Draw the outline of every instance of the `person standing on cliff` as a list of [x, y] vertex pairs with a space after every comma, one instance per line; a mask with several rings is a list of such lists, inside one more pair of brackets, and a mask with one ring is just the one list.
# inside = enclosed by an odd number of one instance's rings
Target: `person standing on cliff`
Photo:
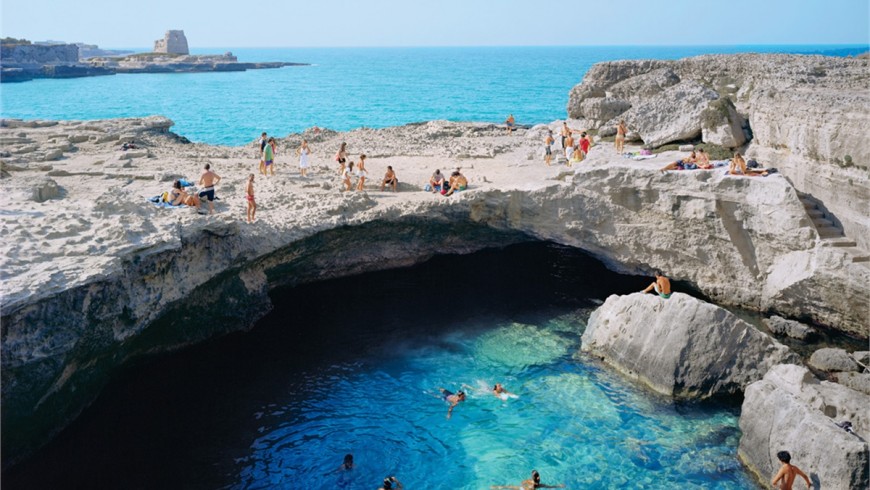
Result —
[[656, 271], [655, 274], [656, 280], [645, 289], [641, 293], [648, 293], [654, 290], [661, 298], [667, 299], [671, 297], [671, 287], [669, 279], [660, 273], [661, 272]]
[[548, 167], [551, 166], [552, 154], [552, 146], [555, 141], [553, 137], [553, 131], [548, 129], [548, 133], [545, 139], [545, 162]]
[[506, 119], [507, 133], [509, 135], [511, 134], [515, 125], [515, 119], [513, 115], [509, 114], [508, 118]]
[[591, 135], [583, 131], [580, 138], [578, 143], [582, 154], [583, 159], [587, 158], [589, 150], [592, 146], [592, 142]]
[[779, 451], [777, 457], [781, 463], [781, 468], [772, 480], [770, 485], [781, 490], [792, 490], [794, 481], [797, 476], [801, 476], [805, 481], [808, 488], [812, 489], [813, 487], [809, 478], [797, 467], [790, 464], [791, 455], [786, 451]]
[[306, 173], [309, 166], [309, 162], [308, 160], [310, 152], [310, 149], [308, 145], [307, 140], [303, 139], [300, 148], [297, 149], [296, 153], [299, 158], [300, 173], [302, 177], [306, 177]]
[[[563, 151], [567, 149], [566, 143], [566, 139], [570, 138], [573, 130], [570, 129], [567, 124], [567, 121], [563, 121], [563, 125], [560, 132], [561, 138], [561, 143]], [[570, 156], [567, 157], [570, 158]]]
[[221, 177], [210, 169], [210, 164], [205, 164], [204, 171], [199, 181], [199, 185], [203, 186], [203, 189], [199, 191], [199, 195], [200, 199], [204, 198], [208, 200], [209, 208], [209, 214], [214, 214], [214, 207], [213, 202], [215, 198], [215, 191], [214, 186], [221, 181]]
[[624, 120], [620, 120], [619, 124], [617, 126], [616, 130], [615, 143], [615, 147], [617, 154], [621, 155], [624, 151], [624, 147], [625, 137], [627, 132], [627, 128]]
[[261, 174], [266, 175], [265, 167], [265, 163], [263, 157], [264, 149], [268, 141], [266, 132], [263, 132], [259, 140], [258, 139], [259, 147], [259, 169]]
[[246, 189], [247, 213], [246, 212], [247, 223], [253, 223], [255, 219], [256, 204], [254, 196], [254, 174], [249, 174]]
[[263, 174], [266, 175], [266, 169], [269, 169], [270, 174], [274, 176], [274, 163], [275, 145], [275, 141], [273, 137], [270, 137], [263, 149], [263, 155], [264, 167]]

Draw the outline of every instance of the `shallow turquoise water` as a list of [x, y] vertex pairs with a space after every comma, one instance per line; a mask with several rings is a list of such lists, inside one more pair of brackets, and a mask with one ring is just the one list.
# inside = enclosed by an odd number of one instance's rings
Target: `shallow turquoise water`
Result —
[[239, 145], [254, 141], [262, 131], [281, 136], [316, 125], [344, 131], [362, 126], [383, 127], [436, 119], [502, 122], [512, 112], [520, 124], [544, 123], [565, 117], [569, 89], [578, 83], [591, 65], [600, 61], [643, 58], [670, 59], [709, 53], [762, 52], [819, 53], [841, 56], [868, 51], [865, 46], [707, 46], [631, 47], [373, 48], [243, 49], [211, 49], [198, 51], [213, 53], [231, 50], [243, 61], [282, 61], [309, 62], [314, 66], [249, 71], [241, 73], [142, 74], [59, 80], [41, 80], [0, 86], [0, 113], [5, 117], [56, 119], [92, 119], [164, 115], [175, 121], [174, 131], [193, 140], [215, 144]]
[[[647, 394], [599, 368], [571, 359], [578, 345], [578, 320], [571, 315], [534, 325], [514, 323], [468, 328], [419, 343], [402, 338], [382, 345], [370, 356], [353, 364], [332, 366], [318, 373], [309, 373], [312, 388], [302, 397], [280, 406], [265, 407], [261, 415], [262, 435], [252, 444], [252, 454], [239, 462], [244, 466], [233, 488], [267, 488], [295, 478], [317, 488], [365, 488], [387, 475], [396, 475], [411, 488], [453, 488], [482, 489], [494, 484], [518, 484], [533, 468], [541, 472], [545, 483], [564, 483], [569, 488], [671, 488], [724, 489], [757, 488], [737, 462], [735, 449], [739, 439], [734, 412], [714, 407], [683, 407]], [[470, 399], [457, 407], [451, 420], [445, 417], [447, 406], [433, 395], [439, 385], [455, 391], [464, 383], [472, 386]], [[336, 467], [345, 452], [355, 452], [358, 469], [347, 473], [323, 475]], [[498, 380], [520, 397], [503, 401], [489, 393], [489, 386]], [[313, 458], [312, 455], [336, 455], [332, 458]]]

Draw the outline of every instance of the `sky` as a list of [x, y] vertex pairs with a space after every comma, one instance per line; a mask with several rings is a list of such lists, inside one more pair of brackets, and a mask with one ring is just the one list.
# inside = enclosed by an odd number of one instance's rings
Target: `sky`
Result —
[[327, 0], [252, 2], [233, 0], [147, 0], [139, 3], [120, 0], [0, 0], [2, 37], [26, 38], [33, 41], [54, 40], [97, 44], [104, 48], [149, 47], [169, 29], [183, 29], [191, 48], [226, 47], [404, 46], [673, 45], [811, 44], [870, 44], [870, 0], [732, 0], [715, 2], [706, 0], [574, 0], [543, 2], [531, 0], [426, 0]]

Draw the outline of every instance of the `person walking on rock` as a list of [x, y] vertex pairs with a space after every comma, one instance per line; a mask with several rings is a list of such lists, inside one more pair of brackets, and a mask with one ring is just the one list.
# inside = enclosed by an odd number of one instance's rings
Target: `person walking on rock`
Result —
[[813, 485], [807, 475], [802, 472], [798, 467], [790, 464], [791, 457], [789, 452], [785, 451], [779, 451], [777, 457], [781, 463], [780, 469], [771, 481], [772, 486], [781, 490], [792, 490], [794, 481], [798, 475], [805, 480], [808, 488], [812, 489]]
[[513, 115], [509, 114], [508, 118], [506, 119], [507, 133], [509, 135], [511, 134], [514, 128], [515, 124], [515, 119]]
[[656, 280], [645, 289], [641, 293], [648, 293], [654, 290], [661, 298], [667, 299], [671, 297], [671, 287], [669, 279], [657, 271], [655, 274]]
[[264, 169], [263, 174], [266, 175], [266, 170], [268, 170], [270, 175], [274, 175], [274, 159], [276, 143], [273, 137], [270, 137], [267, 143], [264, 147], [263, 154]]
[[339, 149], [334, 158], [336, 162], [338, 162], [340, 166], [338, 171], [339, 175], [344, 175], [347, 158], [346, 143], [342, 142]]

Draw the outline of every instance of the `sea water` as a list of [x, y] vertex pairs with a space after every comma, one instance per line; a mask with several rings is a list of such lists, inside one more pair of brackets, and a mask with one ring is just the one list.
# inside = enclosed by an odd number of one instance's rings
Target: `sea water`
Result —
[[[462, 256], [441, 256], [413, 268], [380, 272], [277, 291], [272, 296], [277, 308], [247, 333], [234, 335], [133, 367], [119, 377], [81, 417], [32, 458], [3, 475], [4, 488], [84, 488], [375, 489], [385, 477], [395, 475], [409, 489], [487, 489], [492, 485], [517, 485], [536, 468], [548, 484], [564, 483], [567, 488], [742, 489], [758, 488], [737, 459], [739, 405], [679, 402], [656, 395], [577, 353], [588, 312], [610, 294], [639, 290], [650, 278], [615, 275], [578, 250], [536, 242]], [[470, 393], [449, 418], [438, 388]], [[489, 391], [496, 381], [517, 397], [500, 400]], [[353, 454], [357, 467], [349, 472], [336, 471], [346, 453]]]
[[307, 66], [225, 73], [165, 74], [132, 74], [60, 80], [40, 80], [0, 86], [0, 114], [4, 117], [35, 119], [95, 119], [163, 115], [175, 121], [173, 131], [195, 141], [213, 144], [240, 145], [254, 141], [261, 132], [282, 136], [316, 126], [345, 131], [360, 127], [383, 127], [436, 119], [503, 122], [511, 112], [519, 124], [547, 123], [565, 117], [568, 92], [594, 63], [620, 59], [673, 59], [710, 53], [775, 52], [847, 56], [867, 51], [869, 46], [664, 46], [403, 48], [195, 49], [194, 53], [220, 53], [231, 50], [242, 61], [281, 61], [311, 63]]

